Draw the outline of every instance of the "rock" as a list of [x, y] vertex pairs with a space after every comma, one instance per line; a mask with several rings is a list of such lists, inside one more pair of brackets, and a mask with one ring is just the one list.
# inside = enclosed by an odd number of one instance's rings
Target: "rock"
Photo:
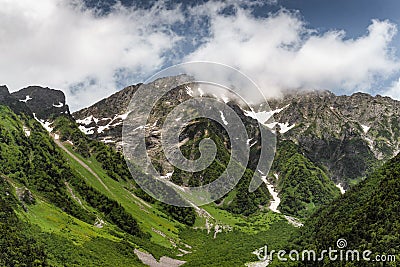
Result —
[[66, 105], [64, 93], [62, 91], [48, 88], [44, 88], [39, 86], [30, 86], [13, 93], [12, 92], [12, 96], [17, 99], [21, 102], [26, 104], [26, 106], [30, 109], [32, 113], [35, 113], [37, 118], [43, 120], [50, 120], [58, 116], [63, 115], [70, 115], [69, 107]]

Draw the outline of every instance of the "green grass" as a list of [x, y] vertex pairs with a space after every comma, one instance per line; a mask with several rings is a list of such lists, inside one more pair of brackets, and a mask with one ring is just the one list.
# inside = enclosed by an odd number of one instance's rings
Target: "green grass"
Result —
[[187, 229], [181, 232], [181, 238], [187, 240], [188, 245], [192, 246], [192, 253], [186, 254], [181, 259], [188, 262], [183, 266], [243, 266], [248, 262], [257, 261], [257, 257], [252, 252], [261, 247], [268, 245], [268, 249], [283, 249], [290, 235], [295, 229], [283, 221], [279, 221], [270, 225], [269, 229], [265, 231], [261, 231], [256, 234], [252, 234], [241, 231], [235, 231], [224, 233], [218, 233], [216, 239], [213, 238], [213, 234], [209, 234], [204, 230], [199, 230]]
[[[126, 235], [116, 227], [108, 223], [101, 228], [96, 227], [87, 223], [81, 221], [69, 215], [53, 205], [36, 196], [36, 205], [27, 205], [27, 211], [16, 210], [18, 217], [30, 224], [29, 234], [44, 245], [49, 264], [52, 266], [107, 266], [111, 267], [116, 266], [144, 266], [134, 253], [134, 249], [139, 247], [132, 242], [127, 242], [124, 237]], [[13, 182], [13, 187], [18, 185]]]
[[113, 241], [118, 241], [121, 239], [109, 234], [109, 230], [115, 231], [116, 229], [111, 225], [107, 224], [101, 229], [81, 221], [63, 212], [59, 209], [50, 204], [39, 199], [35, 205], [28, 206], [28, 212], [19, 214], [19, 216], [40, 227], [42, 231], [55, 234], [72, 240], [75, 245], [81, 245], [93, 238], [98, 237], [109, 239]]
[[[117, 201], [130, 213], [137, 219], [142, 230], [151, 234], [151, 241], [169, 248], [173, 246], [169, 240], [172, 239], [176, 242], [179, 240], [178, 236], [179, 228], [183, 227], [183, 225], [177, 222], [172, 221], [163, 213], [151, 205], [146, 203], [133, 194], [127, 189], [132, 186], [127, 182], [118, 182], [110, 178], [101, 167], [101, 164], [93, 157], [86, 159], [72, 150], [71, 145], [65, 144], [65, 147], [72, 153], [87, 165], [100, 177], [105, 185], [109, 188], [111, 192], [107, 191], [104, 187], [91, 172], [88, 171], [69, 155], [63, 151], [64, 155], [68, 160], [73, 169], [74, 169], [92, 186], [109, 197]], [[154, 229], [167, 235], [164, 237], [152, 230]]]
[[247, 217], [240, 215], [236, 215], [224, 210], [218, 208], [213, 204], [202, 207], [212, 215], [219, 224], [230, 225], [236, 230], [247, 233], [252, 234], [256, 234], [260, 232], [269, 230], [271, 224], [283, 220], [282, 215], [275, 213], [271, 211], [260, 211], [254, 214]]

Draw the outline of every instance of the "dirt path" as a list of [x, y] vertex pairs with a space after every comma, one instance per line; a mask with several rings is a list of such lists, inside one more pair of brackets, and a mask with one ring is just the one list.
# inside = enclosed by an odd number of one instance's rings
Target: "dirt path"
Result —
[[68, 150], [58, 139], [54, 138], [54, 142], [70, 156], [76, 161], [83, 167], [93, 175], [101, 184], [104, 188], [112, 194], [113, 194], [108, 187], [104, 183], [101, 179], [90, 167], [77, 157]]
[[162, 256], [158, 262], [151, 254], [144, 252], [140, 251], [137, 249], [135, 249], [134, 252], [143, 263], [151, 267], [178, 267], [187, 262], [184, 261], [175, 259], [164, 256]]

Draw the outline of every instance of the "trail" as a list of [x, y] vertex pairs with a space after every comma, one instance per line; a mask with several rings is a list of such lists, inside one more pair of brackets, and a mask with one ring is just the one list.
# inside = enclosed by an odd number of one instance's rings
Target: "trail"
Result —
[[94, 176], [109, 193], [113, 194], [108, 187], [104, 183], [98, 175], [86, 164], [72, 153], [62, 144], [59, 139], [54, 138], [55, 143], [77, 162]]

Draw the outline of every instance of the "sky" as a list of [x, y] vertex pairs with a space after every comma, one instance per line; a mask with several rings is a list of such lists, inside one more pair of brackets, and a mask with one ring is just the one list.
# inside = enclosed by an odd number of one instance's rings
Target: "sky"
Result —
[[281, 0], [251, 1], [189, 1], [73, 0], [0, 0], [0, 84], [6, 84], [11, 92], [33, 84], [63, 90], [73, 111], [90, 105], [129, 85], [145, 81], [151, 76], [166, 67], [189, 61], [212, 61], [228, 65], [238, 69], [250, 77], [268, 97], [280, 96], [284, 90], [300, 90], [319, 89], [330, 90], [337, 94], [350, 94], [359, 91], [390, 96], [400, 100], [400, 39], [398, 31], [400, 26], [400, 0]]

